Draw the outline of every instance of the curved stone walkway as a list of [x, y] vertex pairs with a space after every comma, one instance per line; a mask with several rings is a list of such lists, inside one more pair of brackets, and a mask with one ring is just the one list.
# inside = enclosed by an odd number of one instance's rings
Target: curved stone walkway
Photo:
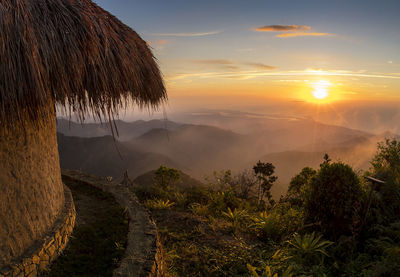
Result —
[[165, 276], [165, 272], [161, 245], [159, 241], [155, 224], [148, 212], [138, 201], [135, 195], [130, 191], [128, 187], [106, 179], [90, 175], [77, 171], [63, 170], [61, 174], [65, 177], [75, 179], [86, 183], [103, 190], [112, 194], [122, 207], [125, 207], [129, 215], [129, 231], [126, 251], [119, 267], [113, 272], [113, 276]]

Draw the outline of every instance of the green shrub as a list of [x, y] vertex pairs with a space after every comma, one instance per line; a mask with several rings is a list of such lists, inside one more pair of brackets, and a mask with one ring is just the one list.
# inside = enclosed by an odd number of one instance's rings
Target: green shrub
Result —
[[323, 165], [315, 177], [310, 183], [310, 192], [307, 196], [305, 210], [306, 222], [311, 223], [319, 223], [321, 227], [321, 231], [329, 238], [337, 239], [341, 235], [351, 234], [350, 230], [355, 212], [354, 206], [362, 200], [363, 192], [361, 188], [360, 181], [358, 177], [351, 167], [345, 164], [339, 162], [331, 164], [327, 163]]
[[309, 185], [312, 179], [316, 176], [317, 172], [313, 169], [309, 167], [304, 167], [302, 171], [291, 179], [288, 189], [287, 196], [286, 198], [289, 200], [292, 205], [296, 205], [302, 207], [304, 204], [305, 199], [309, 189]]
[[240, 201], [236, 196], [233, 190], [229, 190], [225, 191], [215, 192], [210, 192], [208, 206], [209, 204], [209, 211], [218, 216], [218, 215], [222, 215], [222, 212], [226, 211], [228, 208], [233, 209], [238, 208], [240, 204]]
[[263, 212], [262, 212], [258, 215], [253, 217], [252, 219], [254, 223], [253, 226], [257, 232], [261, 237], [261, 238], [268, 239], [276, 240], [280, 238], [281, 234], [281, 227], [279, 219], [279, 215], [278, 215], [274, 213], [270, 213], [270, 214], [265, 211]]

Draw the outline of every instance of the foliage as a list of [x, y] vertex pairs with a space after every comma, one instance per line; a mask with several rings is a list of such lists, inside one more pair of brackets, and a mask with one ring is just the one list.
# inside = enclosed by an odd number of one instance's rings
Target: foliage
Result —
[[372, 175], [377, 178], [386, 182], [377, 186], [372, 186], [374, 197], [372, 205], [374, 212], [371, 216], [370, 221], [375, 222], [377, 221], [381, 223], [385, 221], [389, 222], [400, 219], [400, 141], [393, 139], [386, 139], [385, 142], [378, 143], [378, 150], [371, 163], [372, 167], [370, 172], [366, 175]]
[[157, 187], [162, 191], [167, 193], [169, 192], [171, 188], [171, 184], [180, 180], [181, 176], [180, 171], [176, 169], [172, 168], [169, 168], [165, 166], [161, 165], [155, 172], [155, 175], [153, 180], [156, 186]]
[[228, 206], [228, 210], [226, 212], [222, 212], [222, 215], [228, 219], [232, 225], [232, 226], [235, 231], [239, 229], [240, 225], [244, 219], [248, 216], [246, 211], [244, 210], [235, 209], [232, 211]]
[[304, 167], [302, 171], [291, 179], [288, 189], [288, 198], [291, 203], [299, 206], [303, 206], [307, 193], [309, 189], [309, 185], [312, 179], [316, 176], [317, 172], [313, 169], [309, 167]]
[[257, 268], [247, 264], [247, 267], [250, 272], [252, 277], [292, 277], [293, 275], [291, 271], [292, 271], [292, 267], [290, 266], [281, 274], [280, 275], [276, 272], [269, 266], [267, 264], [261, 274], [261, 275], [257, 272]]
[[387, 138], [384, 142], [378, 142], [377, 152], [371, 162], [372, 167], [375, 174], [384, 171], [388, 171], [394, 175], [398, 184], [400, 181], [400, 141], [395, 139], [391, 139]]
[[331, 159], [327, 153], [325, 153], [323, 159], [324, 159], [323, 163], [320, 164], [320, 167], [324, 167], [322, 166], [327, 165], [331, 162]]
[[274, 201], [272, 198], [271, 189], [273, 184], [277, 179], [279, 177], [272, 175], [274, 174], [275, 166], [271, 163], [264, 163], [260, 161], [258, 161], [256, 165], [253, 168], [254, 172], [257, 176], [258, 182], [259, 182], [258, 197], [260, 204], [264, 197], [264, 193], [266, 195], [270, 205], [272, 206], [274, 205]]
[[222, 215], [222, 212], [227, 210], [228, 208], [233, 209], [238, 208], [240, 203], [240, 201], [235, 195], [234, 191], [230, 189], [229, 190], [220, 192], [210, 192], [209, 196], [209, 200], [208, 203], [210, 212], [214, 215], [218, 216]]
[[214, 170], [212, 178], [206, 177], [206, 181], [208, 182], [209, 186], [218, 191], [224, 191], [230, 189], [232, 186], [232, 174], [230, 170], [225, 170], [227, 171], [222, 171], [218, 172]]
[[307, 196], [305, 210], [306, 222], [311, 223], [319, 223], [321, 227], [321, 231], [330, 238], [337, 239], [340, 235], [351, 234], [350, 227], [355, 215], [354, 204], [360, 202], [363, 195], [359, 178], [350, 166], [337, 162], [323, 165], [315, 177], [310, 181], [310, 192]]
[[[161, 193], [157, 190], [149, 190], [141, 194], [141, 200], [150, 205], [165, 207], [168, 211], [161, 209], [152, 209], [166, 253], [169, 275], [174, 276], [318, 276], [399, 276], [400, 268], [400, 186], [389, 165], [373, 168], [368, 174], [387, 182], [372, 189], [370, 211], [366, 213], [369, 196], [367, 183], [363, 183], [351, 167], [340, 162], [332, 162], [327, 154], [318, 170], [307, 167], [291, 179], [287, 195], [275, 204], [270, 200], [268, 206], [260, 205], [261, 197], [268, 196], [268, 192], [276, 180], [273, 175], [274, 165], [260, 162], [253, 168], [253, 173], [247, 171], [233, 177], [230, 171], [214, 172], [213, 177], [208, 179], [210, 187], [172, 186], [168, 193]], [[170, 206], [166, 199], [170, 199], [178, 204]], [[226, 226], [232, 226], [233, 232]]]
[[175, 205], [175, 203], [168, 200], [155, 199], [157, 200], [148, 200], [145, 202], [145, 206], [150, 209], [154, 209], [165, 210], [170, 208]]
[[279, 215], [275, 213], [269, 213], [265, 211], [260, 213], [258, 214], [260, 215], [253, 216], [252, 219], [254, 223], [253, 225], [255, 229], [259, 234], [259, 235], [265, 239], [269, 239], [276, 240], [281, 236], [281, 227], [279, 219]]
[[232, 186], [234, 189], [236, 193], [239, 198], [248, 200], [249, 199], [256, 195], [255, 194], [254, 189], [257, 183], [257, 179], [253, 171], [247, 170], [245, 170], [235, 176], [232, 180]]
[[293, 206], [286, 202], [282, 202], [284, 203], [278, 203], [274, 209], [273, 212], [277, 214], [279, 214], [279, 223], [281, 227], [281, 231], [282, 237], [290, 235], [296, 232], [301, 228], [302, 228], [304, 221], [304, 211], [296, 206]]
[[193, 203], [189, 205], [189, 210], [194, 214], [200, 216], [207, 216], [209, 214], [209, 210], [207, 205], [205, 205], [197, 203]]
[[174, 192], [172, 196], [172, 200], [174, 200], [178, 207], [185, 208], [187, 202], [186, 195], [185, 193], [178, 192]]
[[316, 236], [314, 232], [312, 233], [303, 235], [295, 234], [292, 240], [287, 242], [290, 245], [289, 252], [292, 255], [289, 259], [301, 264], [306, 265], [311, 265], [317, 263], [322, 263], [324, 257], [329, 256], [326, 249], [334, 243], [326, 240], [322, 240], [322, 235]]

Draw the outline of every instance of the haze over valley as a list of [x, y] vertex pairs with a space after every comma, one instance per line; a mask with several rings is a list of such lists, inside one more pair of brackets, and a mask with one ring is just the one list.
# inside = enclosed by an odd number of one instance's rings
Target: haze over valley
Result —
[[390, 132], [376, 134], [338, 126], [323, 124], [311, 119], [224, 111], [223, 112], [210, 111], [187, 114], [187, 121], [195, 122], [196, 124], [174, 122], [166, 119], [140, 120], [129, 122], [118, 120], [114, 122], [118, 132], [114, 131], [115, 141], [114, 141], [109, 123], [89, 123], [81, 124], [61, 118], [57, 119], [58, 138], [61, 168], [76, 169], [102, 176], [111, 176], [119, 180], [127, 169], [131, 179], [162, 165], [177, 168], [202, 181], [204, 177], [212, 175], [213, 171], [230, 170], [235, 174], [252, 167], [258, 160], [272, 163], [276, 166], [277, 182], [272, 191], [276, 197], [285, 193], [290, 179], [306, 166], [318, 168], [326, 152], [334, 161], [339, 160], [350, 164], [357, 170], [366, 170], [369, 166], [369, 162], [375, 153], [377, 142], [396, 135]]

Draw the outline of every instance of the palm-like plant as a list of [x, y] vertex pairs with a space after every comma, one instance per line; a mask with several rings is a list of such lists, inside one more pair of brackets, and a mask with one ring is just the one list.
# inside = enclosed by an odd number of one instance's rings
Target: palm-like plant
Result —
[[226, 212], [222, 212], [222, 215], [228, 219], [231, 223], [233, 228], [236, 230], [240, 225], [240, 224], [245, 217], [247, 217], [247, 212], [244, 210], [240, 210], [235, 208], [233, 211], [228, 207], [228, 211]]
[[298, 234], [295, 234], [293, 240], [287, 242], [290, 246], [289, 252], [293, 255], [290, 259], [295, 259], [302, 262], [303, 264], [308, 262], [315, 263], [315, 261], [321, 261], [324, 257], [329, 256], [326, 250], [329, 246], [333, 244], [333, 242], [326, 240], [322, 240], [322, 235], [316, 236], [314, 232], [310, 234], [306, 234], [302, 236]]
[[150, 209], [158, 209], [163, 210], [168, 209], [176, 204], [173, 202], [168, 201], [170, 200], [164, 200], [158, 199], [156, 200], [150, 200], [146, 201], [145, 206]]

